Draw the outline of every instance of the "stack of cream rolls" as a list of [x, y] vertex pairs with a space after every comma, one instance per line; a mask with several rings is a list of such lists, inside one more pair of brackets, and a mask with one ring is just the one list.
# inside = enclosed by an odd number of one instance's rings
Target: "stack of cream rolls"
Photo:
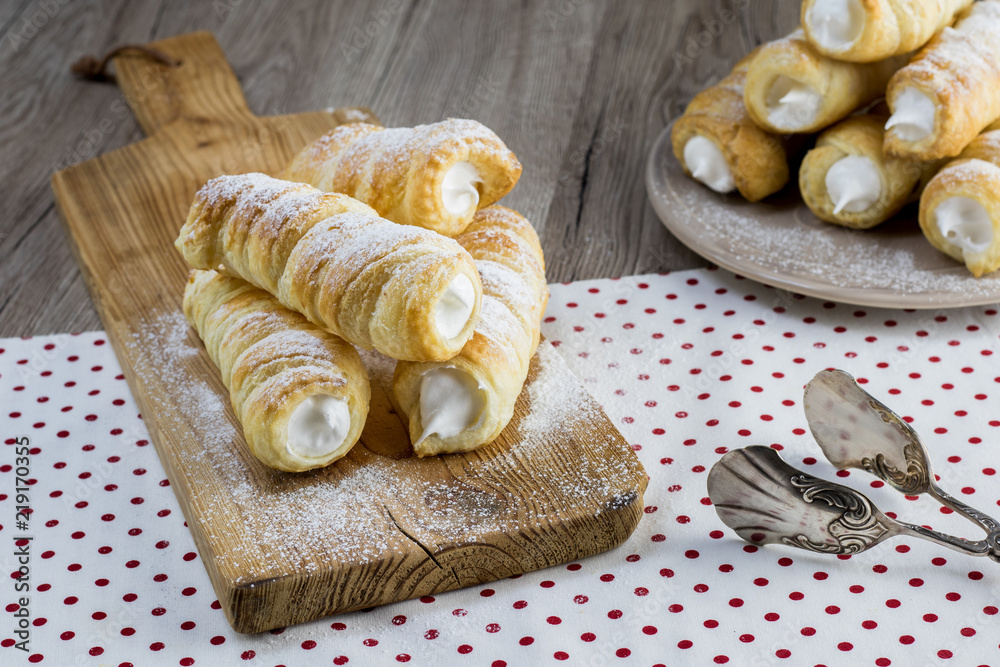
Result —
[[673, 151], [688, 175], [719, 193], [737, 192], [755, 202], [782, 189], [790, 177], [795, 135], [816, 135], [814, 147], [805, 154], [799, 168], [799, 186], [804, 201], [821, 220], [855, 229], [867, 229], [892, 218], [908, 203], [920, 199], [919, 224], [930, 244], [961, 262], [977, 277], [1000, 268], [1000, 157], [996, 132], [1000, 123], [1000, 0], [803, 0], [800, 28], [786, 37], [760, 46], [736, 65], [729, 76], [696, 96], [672, 129]]
[[220, 371], [252, 455], [271, 468], [295, 472], [326, 466], [347, 454], [361, 436], [370, 405], [369, 377], [356, 347], [373, 350], [395, 360], [394, 399], [408, 421], [413, 448], [418, 456], [469, 451], [493, 441], [509, 422], [539, 340], [539, 328], [548, 296], [541, 245], [531, 224], [514, 210], [494, 204], [517, 184], [522, 165], [494, 133], [476, 121], [451, 119], [430, 125], [389, 129], [363, 122], [342, 125], [299, 152], [281, 179], [259, 174], [220, 176], [199, 189], [175, 245], [193, 269], [184, 296], [184, 312]]

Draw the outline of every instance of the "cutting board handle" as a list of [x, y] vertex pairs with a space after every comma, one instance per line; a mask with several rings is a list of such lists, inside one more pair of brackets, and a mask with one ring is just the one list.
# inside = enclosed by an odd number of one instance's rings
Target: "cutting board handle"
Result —
[[117, 83], [138, 121], [148, 136], [168, 124], [181, 119], [196, 124], [252, 116], [244, 98], [241, 86], [213, 35], [206, 30], [168, 38], [148, 45], [180, 60], [180, 65], [172, 67], [140, 54], [128, 53], [116, 56], [114, 60]]

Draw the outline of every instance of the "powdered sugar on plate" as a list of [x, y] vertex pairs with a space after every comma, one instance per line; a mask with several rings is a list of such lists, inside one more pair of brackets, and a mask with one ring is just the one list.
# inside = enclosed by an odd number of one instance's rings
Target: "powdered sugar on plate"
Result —
[[910, 208], [898, 217], [872, 230], [857, 231], [821, 222], [809, 211], [793, 187], [753, 205], [736, 196], [720, 196], [685, 176], [670, 150], [669, 126], [657, 141], [647, 166], [646, 183], [650, 200], [667, 229], [692, 250], [720, 266], [765, 283], [815, 297], [863, 305], [897, 308], [937, 308], [1000, 303], [1000, 272], [976, 279], [965, 267], [937, 250], [924, 237]]

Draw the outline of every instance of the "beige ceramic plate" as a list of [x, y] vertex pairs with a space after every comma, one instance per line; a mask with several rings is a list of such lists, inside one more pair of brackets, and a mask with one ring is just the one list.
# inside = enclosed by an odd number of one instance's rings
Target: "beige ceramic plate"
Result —
[[691, 249], [717, 265], [769, 285], [828, 300], [877, 307], [933, 309], [1000, 303], [1000, 272], [976, 279], [961, 265], [930, 246], [918, 228], [915, 207], [908, 207], [900, 216], [870, 231], [855, 231], [822, 222], [804, 205], [794, 184], [763, 202], [750, 204], [737, 195], [720, 195], [684, 175], [681, 166], [672, 154], [669, 126], [658, 138], [649, 157], [646, 173], [647, 192], [652, 204], [666, 228]]

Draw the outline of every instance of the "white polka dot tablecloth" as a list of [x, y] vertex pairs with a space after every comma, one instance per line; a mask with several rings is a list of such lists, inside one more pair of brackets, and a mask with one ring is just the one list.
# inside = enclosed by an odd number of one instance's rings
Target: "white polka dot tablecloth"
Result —
[[721, 523], [707, 499], [706, 472], [727, 450], [756, 443], [775, 447], [794, 467], [859, 489], [892, 516], [970, 538], [983, 537], [979, 529], [926, 498], [905, 498], [861, 471], [839, 472], [826, 462], [809, 434], [801, 403], [803, 386], [819, 369], [840, 367], [910, 422], [923, 437], [942, 487], [976, 507], [1000, 516], [1000, 317], [994, 307], [908, 312], [861, 308], [790, 295], [714, 269], [554, 286], [543, 330], [633, 446], [650, 476], [644, 516], [632, 537], [619, 548], [592, 558], [468, 589], [324, 619], [259, 635], [238, 635], [228, 626], [132, 397], [103, 332], [0, 340], [0, 552], [10, 578], [0, 585], [2, 664], [85, 665], [472, 665], [493, 667], [546, 664], [648, 666], [657, 665], [1000, 665], [1000, 563], [972, 558], [917, 539], [893, 539], [855, 557], [830, 557], [778, 546], [755, 547], [741, 541]]

